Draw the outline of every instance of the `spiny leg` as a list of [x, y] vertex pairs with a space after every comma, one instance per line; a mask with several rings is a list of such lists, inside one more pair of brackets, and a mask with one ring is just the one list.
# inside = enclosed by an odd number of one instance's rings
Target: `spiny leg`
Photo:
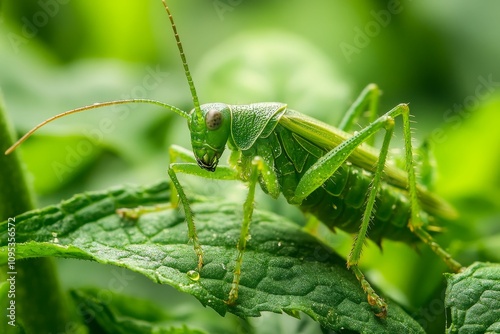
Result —
[[[379, 97], [381, 93], [377, 85], [372, 83], [372, 84], [367, 85], [347, 111], [339, 124], [338, 128], [344, 131], [351, 131], [355, 123], [362, 115], [365, 110], [367, 105], [369, 105], [368, 109], [368, 113], [367, 118], [368, 124], [372, 123], [375, 119], [377, 115], [378, 103]], [[373, 137], [365, 142], [371, 145], [373, 144]]]
[[408, 179], [408, 187], [411, 210], [411, 218], [408, 226], [412, 232], [416, 235], [436, 253], [453, 271], [457, 272], [462, 270], [461, 264], [454, 260], [450, 254], [437, 244], [430, 234], [424, 229], [424, 223], [420, 217], [420, 207], [417, 194], [417, 187], [415, 171], [415, 163], [413, 155], [409, 109], [406, 104], [402, 104], [388, 112], [385, 116], [397, 117], [401, 115], [403, 119], [403, 127], [405, 147], [405, 162]]
[[382, 147], [380, 151], [379, 157], [373, 180], [370, 187], [369, 193], [364, 212], [362, 217], [362, 221], [359, 232], [356, 238], [352, 249], [348, 259], [348, 267], [358, 265], [362, 249], [367, 233], [370, 221], [374, 211], [374, 205], [381, 181], [389, 147], [390, 142], [394, 131], [394, 118], [388, 118], [385, 127], [386, 131]]
[[248, 182], [249, 186], [248, 194], [243, 206], [243, 220], [237, 247], [238, 252], [234, 268], [232, 285], [227, 302], [229, 304], [234, 303], [238, 297], [238, 292], [241, 275], [241, 267], [243, 259], [243, 255], [246, 248], [247, 239], [249, 234], [249, 228], [253, 212], [255, 189], [257, 183], [259, 170], [258, 165], [261, 162], [256, 159], [252, 162], [252, 171]]
[[405, 104], [401, 104], [392, 109], [388, 112], [374, 121], [350, 138], [346, 140], [322, 157], [305, 172], [296, 189], [292, 203], [301, 204], [303, 200], [319, 187], [347, 160], [349, 156], [356, 148], [381, 129], [385, 127], [386, 131], [382, 152], [380, 152], [379, 161], [376, 169], [374, 183], [368, 196], [368, 200], [360, 233], [353, 247], [353, 251], [348, 264], [352, 266], [353, 271], [360, 282], [363, 289], [367, 294], [367, 297], [370, 304], [378, 308], [378, 315], [382, 317], [386, 315], [386, 304], [384, 300], [377, 295], [357, 266], [358, 261], [363, 243], [366, 237], [366, 233], [372, 213], [373, 207], [385, 162], [395, 117], [401, 114], [404, 110], [408, 108]]
[[[225, 180], [237, 180], [238, 176], [234, 170], [228, 167], [223, 166], [219, 166], [215, 172], [210, 172], [200, 169], [191, 151], [176, 145], [172, 145], [169, 150], [171, 164], [169, 166], [168, 173], [171, 180], [171, 203], [163, 205], [148, 207], [142, 207], [130, 209], [120, 209], [120, 214], [136, 220], [142, 214], [159, 211], [178, 206], [179, 200], [184, 208], [188, 230], [188, 238], [193, 241], [193, 246], [198, 259], [198, 263], [197, 270], [200, 271], [203, 264], [203, 254], [201, 246], [197, 236], [193, 215], [188, 199], [177, 177], [177, 173], [181, 173], [188, 174], [210, 179]], [[188, 161], [186, 162], [178, 163], [174, 161]]]
[[[371, 136], [382, 128], [387, 126], [389, 120], [401, 115], [403, 116], [406, 161], [409, 189], [409, 198], [411, 205], [411, 219], [408, 225], [410, 229], [455, 271], [460, 270], [461, 265], [451, 258], [449, 254], [441, 248], [423, 228], [424, 223], [419, 219], [420, 211], [417, 195], [417, 189], [412, 149], [411, 144], [411, 136], [409, 108], [406, 104], [400, 104], [386, 113], [327, 153], [323, 156], [305, 172], [296, 188], [294, 196], [289, 202], [300, 205], [304, 199], [323, 184], [348, 158], [351, 153]], [[353, 267], [354, 271], [356, 275], [361, 282], [364, 290], [367, 291], [370, 304], [375, 305], [384, 305], [383, 300], [375, 294], [362, 274], [357, 267]], [[384, 139], [384, 146], [387, 151], [387, 141], [390, 139]], [[379, 163], [377, 168], [383, 168], [383, 164]], [[376, 190], [373, 190], [372, 196], [376, 196]], [[382, 309], [381, 315], [384, 314]]]
[[387, 305], [383, 299], [377, 295], [366, 279], [359, 268], [358, 264], [360, 259], [363, 246], [367, 237], [368, 229], [369, 225], [374, 213], [374, 205], [380, 185], [390, 143], [394, 129], [394, 119], [391, 117], [387, 119], [385, 127], [386, 131], [382, 147], [379, 156], [377, 166], [371, 186], [362, 219], [359, 232], [355, 238], [352, 249], [348, 257], [347, 264], [348, 268], [351, 268], [355, 274], [367, 296], [369, 304], [376, 307], [380, 312], [376, 315], [385, 319], [387, 313]]
[[[169, 152], [170, 164], [176, 163], [177, 161], [194, 164], [197, 162], [192, 152], [180, 146], [174, 145], [169, 146]], [[173, 183], [172, 183], [170, 188], [171, 192], [170, 201], [172, 207], [177, 207], [180, 198], [177, 190]]]
[[[260, 174], [270, 194], [279, 192], [278, 186], [275, 173], [263, 159], [259, 157], [255, 157], [251, 164], [252, 169], [248, 180], [249, 188], [248, 194], [243, 206], [243, 221], [237, 246], [238, 252], [233, 273], [233, 279], [230, 292], [226, 304], [232, 304], [238, 299], [239, 284], [241, 276], [241, 268], [243, 260], [243, 256], [246, 246], [254, 207], [255, 189]], [[193, 240], [195, 251], [199, 259], [198, 272], [201, 268], [202, 262], [202, 251], [196, 233], [192, 212], [184, 192], [177, 179], [176, 173], [182, 173], [200, 176], [207, 178], [221, 180], [239, 180], [239, 175], [235, 170], [229, 167], [223, 166], [219, 166], [215, 172], [209, 172], [201, 169], [194, 163], [174, 163], [170, 165], [169, 174], [176, 189], [179, 195], [179, 199], [186, 211], [186, 220], [188, 224], [188, 233], [191, 240]]]
[[326, 182], [360, 145], [380, 130], [385, 127], [389, 119], [401, 114], [401, 109], [408, 107], [404, 104], [400, 104], [386, 113], [358, 132], [351, 137], [347, 139], [317, 160], [304, 174], [298, 184], [293, 198], [288, 201], [294, 204], [300, 205], [304, 199], [310, 195], [315, 190], [321, 186]]
[[428, 232], [424, 230], [424, 223], [420, 217], [420, 206], [418, 201], [414, 159], [413, 155], [409, 109], [407, 106], [401, 113], [403, 118], [403, 129], [405, 145], [405, 158], [408, 177], [409, 191], [411, 210], [411, 218], [408, 224], [409, 229], [434, 251], [449, 267], [449, 268], [455, 272], [459, 272], [463, 269], [462, 265], [452, 258], [451, 254], [445, 251], [432, 237]]
[[197, 236], [193, 215], [189, 202], [187, 198], [181, 185], [178, 180], [175, 172], [171, 165], [168, 171], [171, 181], [175, 188], [177, 192], [179, 200], [182, 204], [185, 214], [187, 224], [188, 228], [188, 237], [193, 243], [194, 250], [198, 258], [198, 264], [197, 269], [199, 273], [203, 265], [203, 252]]
[[377, 311], [376, 316], [380, 318], [387, 318], [387, 304], [383, 298], [379, 296], [366, 279], [364, 275], [357, 265], [355, 265], [350, 268], [353, 272], [360, 283], [362, 288], [366, 295], [369, 305], [376, 308]]
[[[456, 261], [442, 248], [436, 243], [432, 237], [424, 228], [424, 224], [420, 217], [420, 206], [418, 202], [416, 179], [412, 145], [411, 138], [410, 117], [408, 105], [400, 105], [396, 112], [392, 113], [392, 117], [402, 115], [405, 146], [405, 157], [407, 173], [411, 212], [411, 218], [408, 224], [409, 229], [414, 233], [436, 253], [453, 271], [460, 271], [462, 266]], [[351, 266], [366, 293], [367, 293], [370, 304], [380, 307], [382, 311], [377, 315], [385, 317], [386, 311], [385, 312], [386, 304], [381, 298], [377, 296], [357, 266], [371, 217], [373, 213], [373, 208], [380, 183], [393, 131], [393, 122], [388, 122], [386, 128], [386, 133], [382, 147], [379, 155], [379, 159], [363, 216], [361, 227], [348, 260], [348, 266]]]
[[199, 273], [203, 265], [203, 251], [197, 235], [192, 211], [182, 186], [177, 178], [177, 173], [181, 173], [203, 177], [204, 178], [222, 180], [234, 180], [238, 179], [236, 172], [231, 168], [223, 166], [219, 166], [215, 172], [210, 172], [199, 168], [191, 152], [178, 146], [172, 146], [170, 149], [171, 161], [182, 160], [192, 161], [185, 163], [171, 163], [169, 167], [168, 173], [171, 179], [173, 187], [172, 196], [174, 193], [174, 188], [178, 198], [184, 209], [188, 230], [188, 237], [193, 243], [194, 250], [198, 258], [198, 264], [197, 269]]
[[237, 247], [238, 252], [233, 273], [233, 280], [228, 299], [225, 303], [232, 304], [237, 300], [241, 275], [241, 268], [243, 261], [243, 256], [246, 246], [249, 234], [249, 229], [252, 217], [254, 206], [255, 188], [260, 176], [267, 189], [270, 194], [279, 194], [279, 188], [274, 170], [270, 166], [262, 157], [257, 156], [253, 158], [251, 165], [251, 172], [248, 180], [249, 188], [248, 194], [243, 206], [243, 222]]

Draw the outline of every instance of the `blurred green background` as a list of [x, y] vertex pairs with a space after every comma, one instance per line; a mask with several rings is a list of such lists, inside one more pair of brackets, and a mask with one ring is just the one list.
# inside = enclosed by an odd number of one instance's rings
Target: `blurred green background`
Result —
[[[428, 140], [432, 143], [437, 161], [436, 192], [454, 204], [460, 214], [458, 221], [447, 224], [439, 240], [466, 265], [476, 261], [499, 261], [500, 247], [500, 65], [500, 2], [492, 0], [475, 3], [467, 1], [384, 1], [346, 2], [321, 0], [308, 4], [302, 1], [253, 1], [247, 0], [179, 1], [171, 0], [169, 4], [175, 18], [201, 102], [248, 103], [270, 101], [286, 102], [292, 108], [334, 125], [365, 85], [376, 82], [384, 92], [380, 104], [381, 113], [402, 102], [410, 102], [417, 141]], [[20, 136], [39, 122], [62, 111], [96, 102], [126, 98], [152, 98], [188, 110], [192, 108], [191, 98], [167, 17], [160, 0], [90, 2], [73, 0], [3, 1], [0, 8], [0, 86], [7, 108]], [[169, 144], [189, 146], [189, 135], [183, 119], [150, 106], [131, 105], [125, 107], [100, 109], [58, 120], [23, 145], [21, 150], [41, 205], [53, 203], [79, 192], [100, 189], [123, 183], [150, 183], [166, 176]], [[430, 332], [442, 332], [444, 325], [443, 299], [445, 266], [423, 246], [417, 252], [403, 244], [384, 242], [382, 254], [376, 246], [370, 244], [362, 261], [368, 276], [386, 294], [400, 302]], [[212, 331], [225, 332], [243, 331], [247, 327], [233, 316], [221, 322], [192, 298], [137, 277], [123, 292], [156, 300], [180, 315], [180, 320]], [[94, 284], [104, 286], [113, 276], [113, 269], [78, 261], [60, 261], [61, 280], [66, 287]], [[293, 321], [287, 316], [266, 316], [250, 322], [257, 333], [297, 330], [303, 327], [312, 333], [320, 331], [317, 325], [307, 320]], [[257, 206], [278, 210], [300, 222], [304, 219], [285, 203], [261, 197]], [[226, 186], [216, 183], [183, 178], [191, 191], [211, 194]], [[341, 253], [347, 253], [350, 240], [344, 236], [331, 236]], [[401, 135], [396, 135], [394, 147], [400, 146]], [[245, 192], [235, 185], [238, 196], [243, 197]]]

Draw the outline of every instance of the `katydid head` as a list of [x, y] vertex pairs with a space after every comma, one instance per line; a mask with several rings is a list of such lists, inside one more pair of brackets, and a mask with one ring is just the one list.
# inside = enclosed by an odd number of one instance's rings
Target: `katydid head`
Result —
[[200, 167], [209, 171], [214, 171], [223, 152], [230, 134], [230, 130], [231, 112], [228, 105], [221, 103], [210, 103], [199, 106], [201, 113], [197, 113], [195, 108], [191, 113], [191, 118], [189, 122], [189, 126], [191, 134], [191, 141], [194, 155]]
[[230, 133], [230, 128], [231, 112], [228, 105], [220, 103], [215, 103], [205, 104], [200, 106], [195, 88], [177, 29], [169, 9], [164, 0], [162, 0], [163, 4], [168, 15], [177, 45], [182, 63], [193, 101], [194, 107], [190, 114], [188, 123], [191, 134], [191, 139], [193, 151], [198, 164], [202, 168], [209, 171], [214, 171], [223, 152]]

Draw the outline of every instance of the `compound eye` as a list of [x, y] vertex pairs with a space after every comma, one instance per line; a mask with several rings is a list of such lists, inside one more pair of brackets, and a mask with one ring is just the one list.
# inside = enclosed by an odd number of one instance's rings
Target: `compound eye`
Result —
[[216, 110], [211, 110], [209, 111], [208, 111], [205, 117], [205, 119], [206, 125], [208, 130], [215, 130], [219, 128], [221, 126], [222, 122], [222, 114], [220, 111]]

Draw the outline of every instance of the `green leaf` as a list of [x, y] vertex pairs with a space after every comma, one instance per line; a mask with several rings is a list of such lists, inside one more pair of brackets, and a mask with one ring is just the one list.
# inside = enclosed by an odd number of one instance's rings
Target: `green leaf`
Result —
[[[203, 334], [204, 332], [198, 330], [190, 329], [185, 326], [177, 328], [167, 324], [173, 320], [164, 310], [146, 300], [131, 297], [118, 294], [109, 290], [93, 289], [79, 289], [70, 292], [75, 302], [79, 307], [87, 324], [95, 331], [99, 328], [99, 332], [119, 334], [136, 334], [147, 333], [170, 334]], [[101, 299], [104, 294], [106, 296], [106, 300]]]
[[[198, 235], [204, 251], [204, 264], [199, 281], [190, 279], [186, 273], [197, 267], [197, 259], [192, 246], [188, 241], [184, 217], [180, 209], [168, 209], [143, 215], [136, 221], [121, 219], [115, 212], [116, 208], [167, 203], [169, 195], [169, 183], [160, 183], [149, 187], [124, 187], [77, 195], [59, 205], [26, 213], [16, 218], [16, 250], [18, 258], [49, 256], [89, 259], [127, 268], [140, 273], [160, 284], [169, 284], [196, 297], [204, 306], [209, 306], [222, 315], [230, 312], [242, 317], [259, 316], [262, 311], [284, 312], [297, 318], [302, 311], [330, 330], [348, 330], [361, 333], [423, 333], [422, 328], [396, 305], [389, 301], [388, 319], [378, 319], [354, 275], [346, 269], [345, 260], [305, 232], [297, 225], [271, 213], [255, 210], [251, 230], [251, 238], [244, 256], [239, 297], [235, 306], [225, 304], [231, 285], [242, 212], [241, 203], [200, 200], [191, 200], [197, 224]], [[0, 250], [5, 250], [7, 237], [6, 222], [0, 225]], [[7, 262], [3, 251], [0, 256], [0, 263]]]
[[447, 329], [447, 333], [496, 333], [500, 332], [500, 264], [484, 263], [476, 262], [461, 273], [453, 275], [447, 274], [448, 287], [446, 293], [445, 306], [451, 309], [451, 325]]

